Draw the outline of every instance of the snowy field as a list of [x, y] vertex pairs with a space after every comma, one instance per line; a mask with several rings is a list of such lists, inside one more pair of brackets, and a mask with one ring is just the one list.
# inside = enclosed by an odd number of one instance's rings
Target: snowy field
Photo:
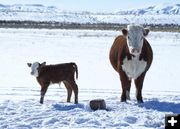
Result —
[[[0, 37], [1, 41], [0, 46], [0, 57], [1, 61], [0, 68], [0, 129], [51, 129], [74, 128], [87, 128], [130, 129], [164, 129], [164, 120], [165, 114], [180, 113], [180, 88], [179, 81], [180, 63], [179, 59], [180, 55], [180, 33], [156, 32], [151, 32], [147, 38], [152, 46], [154, 54], [154, 58], [152, 66], [146, 76], [143, 89], [144, 104], [137, 104], [135, 96], [135, 87], [133, 83], [131, 93], [131, 100], [126, 103], [120, 103], [121, 87], [118, 75], [111, 66], [108, 57], [110, 48], [116, 36], [120, 34], [120, 31], [79, 30], [73, 30], [19, 29], [0, 29]], [[79, 88], [79, 104], [75, 105], [72, 97], [72, 103], [66, 103], [66, 91], [62, 83], [61, 88], [57, 85], [51, 85], [49, 88], [43, 105], [39, 104], [40, 87], [35, 78], [30, 75], [30, 69], [28, 68], [26, 63], [37, 61], [41, 62], [45, 61], [50, 64], [69, 62], [76, 62], [79, 69], [79, 78], [77, 81]], [[106, 100], [107, 110], [92, 111], [88, 106], [89, 101], [98, 98], [102, 98]]]

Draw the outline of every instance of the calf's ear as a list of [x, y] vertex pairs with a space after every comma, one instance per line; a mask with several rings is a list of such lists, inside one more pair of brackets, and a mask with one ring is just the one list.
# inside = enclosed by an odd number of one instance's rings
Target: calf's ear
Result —
[[44, 62], [40, 64], [42, 65], [40, 66], [45, 66], [46, 64], [46, 62]]
[[27, 63], [28, 67], [31, 67], [32, 64], [31, 63]]
[[144, 34], [143, 32], [144, 36], [147, 36], [150, 31], [150, 29], [146, 28], [144, 30]]
[[124, 36], [127, 36], [128, 32], [129, 31], [125, 28], [121, 30], [123, 31], [122, 32]]

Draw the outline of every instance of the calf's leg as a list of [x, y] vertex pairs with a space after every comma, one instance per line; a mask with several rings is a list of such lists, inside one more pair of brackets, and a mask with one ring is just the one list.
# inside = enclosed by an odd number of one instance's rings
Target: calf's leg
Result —
[[43, 85], [45, 86], [41, 86], [41, 92], [40, 103], [43, 104], [44, 98], [45, 95], [48, 88], [48, 85]]
[[138, 103], [143, 103], [142, 94], [143, 83], [144, 81], [145, 73], [142, 73], [136, 80], [135, 78], [136, 92], [136, 96]]
[[75, 96], [75, 101], [74, 99], [75, 104], [78, 104], [78, 87], [74, 80], [72, 81], [68, 81], [69, 85], [70, 84]]
[[64, 84], [67, 90], [67, 102], [70, 102], [72, 93], [72, 89], [70, 85], [67, 81], [63, 81]]

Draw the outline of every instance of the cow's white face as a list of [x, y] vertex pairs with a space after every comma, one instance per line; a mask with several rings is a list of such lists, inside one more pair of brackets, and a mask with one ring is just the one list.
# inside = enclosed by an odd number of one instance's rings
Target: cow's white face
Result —
[[142, 26], [138, 25], [128, 25], [127, 29], [123, 29], [122, 31], [125, 36], [126, 36], [127, 40], [127, 42], [129, 50], [130, 53], [136, 56], [140, 54], [141, 52], [142, 46], [143, 48], [144, 37], [148, 35], [149, 31], [149, 29], [144, 29]]
[[34, 77], [38, 77], [39, 71], [38, 73], [38, 69], [40, 65], [40, 63], [38, 62], [33, 62], [35, 63], [30, 64], [32, 63], [28, 63], [28, 66], [31, 67], [31, 75], [36, 76]]

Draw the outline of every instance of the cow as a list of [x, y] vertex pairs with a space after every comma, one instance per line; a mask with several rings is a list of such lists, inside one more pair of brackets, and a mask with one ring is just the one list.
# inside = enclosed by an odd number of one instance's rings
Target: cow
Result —
[[136, 87], [136, 94], [137, 102], [139, 103], [143, 103], [142, 92], [143, 84], [146, 73], [149, 69], [152, 63], [153, 57], [153, 52], [151, 47], [147, 40], [145, 38], [148, 34], [150, 30], [148, 28], [144, 28], [140, 25], [132, 24], [133, 25], [128, 25], [126, 29], [122, 29], [122, 35], [117, 36], [114, 41], [110, 49], [109, 55], [109, 59], [111, 64], [115, 71], [119, 74], [122, 88], [121, 101], [122, 102], [126, 102], [127, 99], [130, 99], [131, 80], [134, 80], [134, 83]]
[[54, 84], [55, 83], [59, 84], [62, 82], [63, 82], [67, 90], [67, 102], [70, 102], [71, 97], [72, 93], [73, 90], [75, 98], [75, 100], [74, 101], [76, 105], [78, 102], [78, 86], [75, 81], [75, 71], [76, 73], [76, 80], [78, 77], [78, 69], [76, 64], [74, 63], [67, 63], [51, 65], [46, 65], [46, 62], [41, 63], [37, 62], [33, 62], [35, 63], [27, 63], [28, 66], [31, 67], [31, 75], [35, 76], [37, 80], [41, 87], [41, 92], [40, 103], [43, 104], [44, 98], [45, 95], [48, 88], [50, 84]]

